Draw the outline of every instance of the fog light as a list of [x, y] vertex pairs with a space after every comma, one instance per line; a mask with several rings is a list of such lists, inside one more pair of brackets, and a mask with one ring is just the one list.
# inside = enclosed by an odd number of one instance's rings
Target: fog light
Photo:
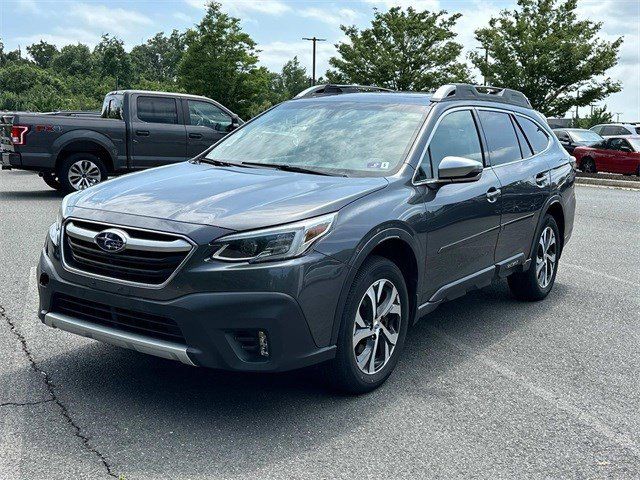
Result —
[[48, 284], [50, 279], [49, 278], [48, 274], [42, 272], [39, 278], [39, 282], [41, 286], [46, 287]]
[[269, 357], [269, 348], [267, 336], [265, 332], [259, 329], [258, 334], [259, 346], [259, 350], [260, 356], [267, 357]]

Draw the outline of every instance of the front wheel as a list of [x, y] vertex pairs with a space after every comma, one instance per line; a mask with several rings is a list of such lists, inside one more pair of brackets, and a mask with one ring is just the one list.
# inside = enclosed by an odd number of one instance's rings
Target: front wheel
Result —
[[76, 153], [64, 159], [59, 166], [57, 176], [65, 192], [72, 192], [85, 189], [107, 179], [107, 170], [102, 160], [95, 155], [88, 153]]
[[373, 390], [385, 382], [395, 367], [403, 347], [409, 320], [409, 305], [407, 287], [402, 273], [394, 263], [385, 258], [376, 256], [368, 259], [357, 273], [345, 304], [338, 337], [336, 357], [328, 365], [331, 381], [339, 390], [349, 393], [363, 393]]
[[513, 295], [517, 298], [522, 300], [535, 301], [544, 299], [552, 289], [556, 276], [560, 251], [560, 238], [558, 226], [553, 216], [546, 214], [536, 236], [537, 240], [532, 253], [532, 262], [527, 271], [511, 274], [508, 278], [508, 284]]

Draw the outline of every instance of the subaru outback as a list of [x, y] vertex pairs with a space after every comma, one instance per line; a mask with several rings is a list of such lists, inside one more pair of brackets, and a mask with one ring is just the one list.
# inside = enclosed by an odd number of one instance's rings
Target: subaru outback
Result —
[[266, 372], [283, 371], [322, 363], [338, 388], [351, 392], [365, 392], [380, 386], [397, 366], [410, 325], [439, 305], [505, 277], [515, 298], [532, 301], [544, 299], [553, 287], [561, 254], [572, 233], [575, 206], [574, 171], [570, 157], [524, 95], [513, 90], [458, 84], [443, 86], [434, 93], [370, 92], [296, 99], [280, 104], [251, 120], [193, 160], [120, 177], [65, 197], [56, 222], [50, 227], [38, 267], [40, 300], [39, 317], [47, 325], [105, 342], [193, 365], [240, 371]]

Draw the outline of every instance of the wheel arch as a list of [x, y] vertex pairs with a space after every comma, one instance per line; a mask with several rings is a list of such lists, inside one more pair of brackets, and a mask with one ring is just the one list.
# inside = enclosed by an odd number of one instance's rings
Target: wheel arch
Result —
[[54, 162], [54, 168], [57, 169], [62, 161], [69, 156], [76, 153], [90, 153], [95, 155], [103, 161], [109, 174], [115, 170], [115, 155], [116, 149], [112, 141], [104, 135], [91, 131], [76, 131], [70, 132], [69, 136], [64, 135], [60, 137], [54, 142], [52, 155]]
[[355, 250], [351, 259], [348, 263], [350, 267], [348, 274], [344, 280], [334, 316], [331, 339], [333, 345], [337, 340], [342, 314], [350, 288], [358, 271], [367, 258], [376, 255], [386, 258], [396, 264], [403, 274], [407, 286], [410, 305], [410, 323], [414, 322], [416, 317], [418, 301], [418, 295], [421, 290], [421, 281], [424, 271], [424, 265], [417, 260], [422, 257], [420, 248], [414, 236], [405, 225], [390, 225], [381, 230], [377, 229], [369, 234], [365, 238]]
[[558, 227], [560, 235], [560, 255], [562, 254], [565, 238], [564, 239], [565, 231], [565, 214], [560, 195], [554, 195], [548, 199], [541, 211], [536, 228], [534, 237], [532, 240], [529, 258], [531, 259], [534, 255], [538, 232], [545, 216], [549, 213], [554, 219]]

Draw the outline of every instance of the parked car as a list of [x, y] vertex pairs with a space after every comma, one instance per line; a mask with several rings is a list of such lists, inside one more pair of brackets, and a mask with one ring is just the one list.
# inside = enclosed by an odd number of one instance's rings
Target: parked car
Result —
[[433, 94], [400, 93], [346, 94], [288, 101], [252, 119], [196, 159], [119, 178], [64, 197], [57, 221], [50, 227], [38, 267], [40, 318], [49, 326], [189, 364], [233, 370], [266, 372], [287, 370], [323, 362], [333, 383], [349, 392], [365, 392], [382, 384], [396, 366], [410, 325], [441, 304], [504, 277], [516, 298], [541, 301], [552, 289], [561, 255], [572, 232], [575, 205], [574, 172], [570, 157], [523, 94], [508, 89], [488, 89], [460, 84], [443, 86]]
[[130, 90], [109, 92], [105, 97], [101, 114], [77, 112], [31, 113], [19, 112], [2, 115], [0, 132], [2, 152], [2, 169], [21, 169], [39, 172], [47, 184], [53, 188], [67, 192], [83, 189], [105, 180], [108, 176], [186, 160], [199, 154], [243, 122], [234, 113], [213, 100], [199, 96], [171, 93]]
[[640, 136], [633, 137], [620, 137], [608, 138], [589, 147], [577, 147], [573, 152], [578, 168], [585, 172], [591, 173], [602, 172], [618, 173], [630, 175], [633, 174], [640, 176]]
[[604, 140], [601, 136], [590, 130], [574, 128], [564, 128], [562, 129], [553, 129], [554, 133], [567, 152], [571, 154], [577, 146], [589, 146]]
[[640, 135], [640, 125], [629, 123], [612, 123], [608, 124], [602, 124], [591, 127], [591, 130], [605, 138], [611, 137], [632, 136]]
[[337, 84], [323, 84], [319, 85], [315, 85], [308, 88], [299, 93], [294, 97], [295, 99], [302, 98], [306, 98], [329, 95], [333, 95], [347, 93], [382, 92], [390, 92], [393, 90], [375, 86], [367, 86], [352, 84], [345, 84], [341, 85]]

